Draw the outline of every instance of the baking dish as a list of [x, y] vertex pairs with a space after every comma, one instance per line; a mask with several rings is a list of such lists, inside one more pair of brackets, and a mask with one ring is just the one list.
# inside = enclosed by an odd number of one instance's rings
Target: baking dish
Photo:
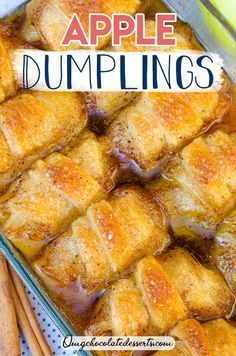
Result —
[[[234, 54], [234, 48], [230, 49], [226, 46], [222, 46], [209, 28], [207, 26], [209, 16], [220, 25], [225, 32], [225, 36], [228, 36], [229, 40], [235, 38], [235, 33], [220, 15], [215, 8], [211, 6], [208, 2], [204, 1], [199, 2], [195, 1], [165, 1], [166, 5], [174, 9], [180, 16], [184, 20], [188, 20], [199, 40], [208, 50], [216, 52], [220, 54], [224, 60], [225, 64], [225, 69], [233, 81], [235, 81], [235, 74], [234, 61], [231, 59]], [[46, 290], [37, 278], [22, 256], [12, 244], [1, 235], [0, 238], [0, 248], [8, 260], [13, 266], [26, 284], [45, 309], [54, 322], [63, 334], [64, 335], [77, 333], [66, 316], [62, 311], [50, 298]], [[228, 41], [224, 41], [225, 45]]]

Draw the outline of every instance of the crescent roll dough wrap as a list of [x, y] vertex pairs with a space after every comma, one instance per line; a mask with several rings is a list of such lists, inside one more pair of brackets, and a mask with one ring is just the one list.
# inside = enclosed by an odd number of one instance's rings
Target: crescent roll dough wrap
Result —
[[236, 293], [236, 209], [223, 221], [214, 235], [213, 240], [214, 240], [211, 251], [211, 260], [213, 264], [217, 266], [228, 283], [235, 295]]
[[[211, 350], [202, 325], [194, 319], [188, 319], [181, 321], [171, 330], [169, 334], [176, 339], [176, 347], [171, 351], [169, 355], [187, 355], [191, 356], [195, 355], [202, 356], [212, 356]], [[161, 351], [160, 356], [167, 355], [167, 351]], [[157, 356], [158, 352], [154, 355]]]
[[175, 328], [171, 330], [169, 334], [176, 339], [176, 347], [170, 351], [158, 351], [153, 355], [158, 356], [196, 356], [194, 355], [203, 356], [218, 356], [220, 353], [224, 355], [234, 355], [236, 344], [236, 328], [230, 323], [223, 319], [218, 319], [201, 324], [192, 318], [179, 322]]
[[0, 170], [0, 190], [3, 190], [19, 173], [30, 165], [36, 158], [44, 156], [54, 150], [64, 145], [73, 139], [79, 134], [86, 124], [87, 120], [87, 116], [83, 101], [79, 94], [71, 93], [65, 93], [39, 92], [34, 91], [21, 93], [6, 101], [0, 105], [0, 151], [1, 155]]
[[160, 179], [156, 179], [149, 186], [155, 200], [162, 204], [169, 218], [174, 233], [178, 236], [184, 236], [188, 238], [194, 238], [198, 236], [210, 237], [218, 225], [232, 208], [235, 203], [236, 183], [236, 152], [235, 135], [226, 133], [222, 131], [218, 130], [213, 133], [199, 137], [183, 149], [181, 153], [171, 162], [162, 173]]
[[7, 98], [15, 94], [18, 88], [17, 82], [15, 82], [12, 64], [13, 59], [14, 55], [14, 50], [21, 49], [33, 48], [28, 44], [22, 40], [22, 39], [16, 32], [11, 25], [3, 21], [0, 21], [0, 102], [4, 101]]
[[[137, 12], [145, 8], [149, 1], [133, 0], [120, 0], [116, 1], [112, 0], [85, 0], [81, 1], [75, 0], [33, 0], [26, 8], [26, 12], [27, 16], [26, 21], [21, 31], [23, 36], [28, 40], [37, 39], [35, 32], [37, 33], [41, 41], [48, 50], [74, 50], [82, 48], [79, 43], [73, 43], [67, 46], [62, 46], [61, 43], [73, 14], [76, 13], [85, 32], [86, 36], [88, 36], [89, 30], [89, 13], [102, 13], [111, 16], [116, 13], [125, 13], [133, 15]], [[99, 39], [97, 49], [104, 47], [110, 41], [110, 36], [107, 36]]]
[[223, 319], [218, 319], [203, 323], [203, 327], [207, 341], [213, 356], [218, 356], [219, 352], [224, 355], [232, 355], [235, 353], [236, 345], [236, 332], [235, 323], [230, 323]]
[[229, 86], [225, 81], [220, 92], [194, 93], [164, 93], [144, 92], [139, 96], [128, 106], [123, 109], [108, 129], [108, 134], [112, 139], [114, 152], [122, 161], [134, 163], [134, 168], [137, 173], [141, 174], [152, 174], [153, 169], [155, 173], [159, 167], [169, 160], [172, 154], [178, 150], [181, 146], [185, 145], [194, 138], [205, 128], [212, 124], [216, 119], [220, 120], [228, 109], [230, 104]]
[[[103, 125], [106, 126], [112, 122], [116, 117], [115, 113], [124, 107], [140, 94], [136, 92], [129, 92], [122, 93], [114, 92], [90, 92], [86, 94], [87, 105], [90, 115], [94, 117], [97, 120], [103, 121]], [[136, 44], [134, 35], [121, 39], [121, 46], [117, 47], [110, 47], [106, 49], [109, 51], [132, 52], [159, 51], [186, 50], [197, 49], [192, 40], [193, 36], [191, 29], [185, 24], [179, 21], [175, 26], [176, 46], [137, 46]], [[145, 20], [146, 36], [155, 36], [156, 24], [154, 20]]]
[[26, 172], [10, 186], [9, 190], [1, 198], [0, 210], [1, 216], [1, 230], [23, 253], [27, 258], [31, 258], [37, 254], [43, 246], [64, 230], [68, 225], [80, 215], [85, 213], [87, 208], [91, 203], [100, 199], [113, 187], [116, 173], [116, 166], [109, 154], [110, 146], [110, 140], [104, 137], [98, 139], [95, 134], [86, 130], [79, 137], [77, 142], [73, 148], [65, 150], [61, 153], [54, 153], [43, 160], [37, 160], [32, 166], [30, 170]]
[[[82, 286], [88, 291], [99, 290], [126, 270], [135, 262], [148, 253], [157, 253], [163, 251], [169, 242], [169, 237], [165, 223], [165, 220], [160, 208], [156, 207], [143, 189], [133, 185], [124, 185], [114, 190], [109, 196], [107, 200], [102, 200], [90, 206], [87, 211], [86, 215], [77, 219], [72, 225], [72, 229], [63, 235], [59, 237], [46, 247], [41, 257], [35, 262], [34, 267], [45, 282], [58, 285], [64, 285], [78, 278]], [[60, 261], [59, 265], [56, 261]]]
[[208, 269], [203, 266], [194, 259], [187, 250], [179, 248], [169, 252], [157, 258], [150, 256], [145, 257], [136, 264], [133, 274], [127, 278], [121, 279], [112, 285], [99, 300], [94, 314], [86, 329], [86, 334], [93, 335], [101, 335], [109, 333], [113, 335], [146, 335], [165, 334], [180, 321], [194, 316], [201, 320], [206, 320], [214, 318], [224, 317], [231, 313], [234, 303], [234, 299], [223, 278], [216, 272]]

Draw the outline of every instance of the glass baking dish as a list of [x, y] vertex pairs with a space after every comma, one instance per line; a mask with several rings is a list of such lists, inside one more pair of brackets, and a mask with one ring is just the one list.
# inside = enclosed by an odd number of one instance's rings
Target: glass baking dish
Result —
[[[235, 42], [236, 38], [236, 32], [223, 16], [219, 12], [208, 0], [164, 0], [163, 2], [172, 10], [178, 14], [180, 19], [188, 23], [192, 28], [199, 42], [209, 51], [218, 53], [224, 61], [224, 69], [229, 76], [232, 82], [236, 83], [236, 46]], [[50, 297], [46, 289], [34, 273], [20, 252], [15, 248], [13, 244], [0, 233], [0, 250], [5, 256], [8, 261], [15, 269], [29, 289], [30, 289], [50, 317], [64, 336], [69, 335], [74, 335], [78, 334], [71, 324], [70, 321], [62, 310]], [[10, 0], [6, 6], [0, 3], [0, 18], [5, 18], [13, 15], [20, 8], [18, 7], [27, 2], [26, 0]], [[89, 354], [85, 352], [77, 352], [80, 354]]]

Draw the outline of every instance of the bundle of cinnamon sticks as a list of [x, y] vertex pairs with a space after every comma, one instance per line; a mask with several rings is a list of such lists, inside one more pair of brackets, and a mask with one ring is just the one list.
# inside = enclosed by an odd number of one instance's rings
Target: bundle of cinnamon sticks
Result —
[[2, 254], [0, 253], [0, 356], [6, 356], [10, 355], [15, 356], [21, 355], [19, 335], [18, 332], [18, 325], [33, 356], [52, 355], [50, 349], [42, 332], [29, 300], [22, 282], [12, 267], [8, 265]]

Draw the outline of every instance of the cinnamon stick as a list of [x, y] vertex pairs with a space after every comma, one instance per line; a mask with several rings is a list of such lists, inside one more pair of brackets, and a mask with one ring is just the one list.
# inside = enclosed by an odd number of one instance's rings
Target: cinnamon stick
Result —
[[53, 355], [52, 354], [39, 324], [31, 305], [26, 292], [23, 284], [21, 280], [15, 271], [12, 266], [9, 265], [9, 269], [12, 281], [14, 285], [19, 298], [26, 315], [41, 348], [45, 356], [48, 356]]
[[19, 336], [18, 331], [16, 314], [13, 301], [11, 295], [10, 279], [8, 272], [7, 264], [2, 254], [0, 252], [0, 355], [4, 356], [8, 355], [21, 356]]
[[44, 354], [35, 335], [23, 308], [20, 300], [16, 291], [13, 283], [10, 277], [9, 276], [10, 282], [11, 294], [14, 302], [16, 313], [18, 324], [26, 341], [33, 356], [44, 356]]

